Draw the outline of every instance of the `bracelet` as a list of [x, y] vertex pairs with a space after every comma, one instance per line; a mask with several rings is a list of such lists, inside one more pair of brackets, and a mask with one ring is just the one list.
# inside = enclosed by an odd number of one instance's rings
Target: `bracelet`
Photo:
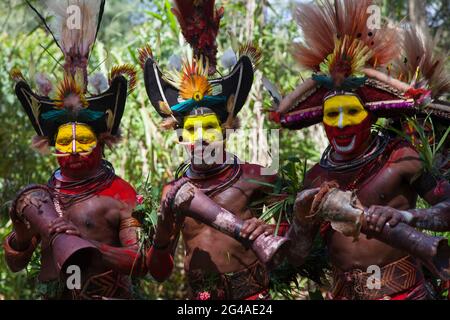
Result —
[[119, 230], [123, 230], [129, 228], [137, 228], [141, 227], [141, 223], [136, 219], [133, 217], [129, 217], [131, 218], [128, 218], [121, 220], [119, 228]]

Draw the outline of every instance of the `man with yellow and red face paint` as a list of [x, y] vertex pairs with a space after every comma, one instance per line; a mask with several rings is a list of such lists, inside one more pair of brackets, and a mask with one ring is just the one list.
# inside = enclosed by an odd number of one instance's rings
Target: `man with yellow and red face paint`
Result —
[[[182, 71], [162, 75], [148, 47], [140, 51], [147, 92], [154, 108], [164, 118], [163, 127], [177, 129], [180, 144], [186, 147], [190, 156], [189, 161], [180, 167], [175, 180], [165, 185], [162, 192], [161, 209], [153, 245], [148, 253], [147, 262], [150, 274], [158, 281], [165, 281], [172, 273], [174, 252], [181, 232], [185, 247], [184, 267], [187, 277], [190, 299], [264, 299], [268, 297], [269, 277], [265, 262], [259, 259], [275, 241], [286, 242], [280, 237], [273, 237], [274, 226], [267, 225], [257, 218], [261, 210], [251, 208], [250, 204], [255, 201], [268, 201], [268, 189], [265, 185], [274, 182], [275, 176], [264, 176], [259, 165], [240, 162], [237, 157], [226, 152], [226, 129], [234, 128], [236, 116], [245, 103], [253, 81], [253, 67], [250, 58], [245, 54], [240, 57], [229, 75], [222, 78], [210, 79], [210, 75], [216, 70], [215, 59], [208, 60], [209, 52], [201, 51], [202, 57], [183, 62]], [[204, 20], [201, 25], [218, 25], [224, 9], [212, 10], [213, 17], [205, 15], [206, 7], [214, 6], [214, 1], [176, 1], [176, 13], [182, 27], [189, 26], [183, 33], [186, 37], [199, 23], [188, 22], [191, 16]], [[218, 31], [197, 30], [214, 39]], [[266, 239], [266, 245], [255, 249], [253, 245], [259, 239]], [[261, 185], [250, 181], [262, 181]]]
[[368, 111], [366, 111], [363, 104], [358, 96], [350, 93], [345, 93], [341, 94], [335, 93], [326, 97], [324, 101], [324, 110], [323, 123], [328, 138], [336, 153], [342, 156], [354, 154], [360, 152], [363, 147], [370, 141], [371, 127], [374, 122], [373, 116], [369, 115]]
[[[312, 77], [301, 84], [296, 90], [281, 101], [275, 117], [285, 128], [298, 129], [322, 122], [330, 144], [323, 154], [321, 161], [308, 171], [304, 183], [304, 189], [298, 194], [294, 209], [296, 216], [288, 234], [293, 241], [289, 255], [292, 264], [302, 264], [310, 252], [315, 235], [320, 231], [326, 243], [333, 268], [333, 287], [329, 297], [333, 299], [429, 299], [420, 262], [430, 265], [435, 256], [426, 259], [418, 254], [418, 247], [429, 242], [444, 243], [444, 238], [430, 238], [407, 225], [420, 227], [433, 220], [433, 216], [449, 216], [450, 187], [448, 181], [426, 171], [418, 153], [407, 141], [382, 131], [373, 131], [372, 127], [380, 117], [396, 118], [416, 112], [421, 96], [411, 95], [416, 89], [378, 70], [391, 63], [399, 52], [398, 30], [384, 27], [378, 30], [367, 29], [368, 7], [373, 4], [371, 0], [337, 0], [324, 2], [324, 7], [313, 4], [301, 4], [298, 11], [298, 22], [305, 35], [305, 43], [297, 46], [295, 56], [301, 66], [314, 72]], [[414, 209], [419, 195], [431, 205], [431, 209]], [[324, 34], [318, 39], [317, 30], [334, 30], [336, 33]], [[450, 260], [447, 252], [442, 260], [448, 268]], [[449, 276], [447, 272], [437, 274], [444, 279]]]
[[[105, 145], [111, 146], [119, 140], [119, 126], [124, 110], [128, 90], [132, 90], [123, 74], [128, 74], [132, 83], [135, 73], [130, 66], [116, 67], [110, 76], [110, 88], [98, 95], [87, 97], [86, 88], [87, 62], [90, 51], [76, 50], [70, 45], [78, 45], [69, 32], [66, 39], [59, 44], [66, 58], [64, 80], [57, 86], [55, 97], [49, 98], [49, 92], [41, 94], [34, 93], [18, 71], [11, 72], [16, 83], [16, 93], [37, 134], [32, 145], [41, 151], [54, 150], [53, 154], [61, 167], [52, 174], [46, 185], [32, 185], [25, 188], [19, 193], [12, 206], [10, 214], [14, 229], [4, 242], [6, 262], [14, 273], [26, 267], [40, 242], [41, 248], [41, 267], [39, 279], [48, 288], [58, 288], [46, 291], [44, 297], [50, 299], [85, 299], [132, 298], [131, 276], [146, 274], [145, 259], [140, 255], [137, 234], [141, 226], [132, 214], [136, 204], [136, 192], [127, 182], [116, 176], [112, 165], [102, 157]], [[104, 6], [104, 1], [82, 1], [89, 16], [98, 18], [83, 24], [83, 28], [96, 28]], [[50, 14], [58, 18], [58, 12], [65, 12], [49, 6]], [[84, 48], [92, 48], [92, 43], [84, 43]], [[75, 279], [74, 286], [67, 279], [71, 276]], [[61, 32], [50, 28], [50, 32]]]
[[61, 126], [58, 130], [55, 143], [56, 156], [59, 164], [60, 165], [61, 175], [68, 177], [75, 178], [82, 176], [88, 176], [100, 166], [102, 158], [102, 146], [98, 144], [96, 135], [88, 125], [79, 123], [72, 122]]

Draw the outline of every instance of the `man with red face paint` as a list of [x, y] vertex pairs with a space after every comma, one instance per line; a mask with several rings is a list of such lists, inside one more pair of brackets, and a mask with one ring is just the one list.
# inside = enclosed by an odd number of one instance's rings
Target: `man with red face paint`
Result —
[[[448, 181], [426, 172], [418, 153], [408, 142], [381, 132], [372, 132], [371, 128], [379, 117], [394, 118], [415, 112], [417, 99], [408, 95], [409, 86], [375, 69], [388, 64], [400, 51], [397, 30], [384, 27], [378, 30], [369, 30], [366, 23], [371, 0], [338, 0], [325, 2], [323, 7], [312, 4], [301, 4], [298, 11], [298, 22], [305, 35], [305, 43], [297, 46], [296, 57], [300, 65], [311, 70], [315, 73], [281, 102], [277, 111], [282, 126], [292, 129], [299, 129], [316, 123], [323, 122], [330, 145], [325, 151], [320, 162], [308, 170], [304, 183], [304, 190], [299, 193], [294, 207], [295, 217], [289, 235], [293, 241], [289, 257], [293, 264], [302, 264], [310, 252], [315, 235], [320, 231], [326, 243], [333, 268], [333, 286], [330, 299], [425, 299], [429, 297], [420, 263], [416, 258], [397, 248], [399, 243], [376, 240], [384, 228], [391, 228], [400, 221], [407, 223], [423, 220], [433, 216], [449, 217], [450, 189]], [[350, 237], [342, 231], [343, 221], [330, 219], [331, 224], [314, 213], [330, 182], [336, 183], [341, 191], [352, 191], [364, 209], [364, 220], [359, 222], [371, 230], [371, 238], [359, 233], [359, 229]], [[334, 210], [341, 216], [356, 203], [334, 203]], [[433, 207], [429, 209], [414, 209], [419, 194]], [[336, 34], [317, 36], [317, 30], [334, 30]], [[401, 240], [403, 249], [411, 244], [406, 238]]]
[[[128, 87], [127, 80], [121, 75], [125, 72], [133, 77], [134, 71], [128, 67], [118, 67], [111, 75], [109, 90], [94, 96], [86, 97], [87, 84], [78, 75], [87, 73], [87, 65], [74, 62], [87, 60], [89, 53], [81, 50], [64, 50], [73, 43], [70, 33], [60, 44], [66, 59], [64, 80], [58, 86], [55, 97], [49, 98], [49, 91], [38, 94], [33, 91], [16, 70], [12, 74], [16, 82], [16, 93], [37, 134], [32, 144], [41, 151], [50, 151], [49, 147], [54, 147], [60, 168], [53, 173], [46, 185], [32, 185], [21, 190], [14, 201], [10, 211], [13, 229], [4, 242], [6, 262], [14, 273], [26, 267], [40, 242], [41, 248], [41, 267], [39, 279], [47, 289], [43, 298], [52, 299], [104, 299], [113, 298], [128, 299], [132, 297], [131, 276], [146, 274], [145, 260], [139, 252], [138, 235], [140, 224], [132, 214], [136, 204], [136, 194], [133, 187], [116, 175], [111, 164], [102, 158], [105, 145], [112, 146], [119, 138], [119, 126], [124, 110]], [[89, 11], [89, 16], [100, 17], [105, 1], [85, 1], [84, 8]], [[83, 28], [98, 26], [83, 22]], [[57, 16], [61, 9], [49, 13]], [[91, 48], [93, 43], [88, 43], [84, 48]]]

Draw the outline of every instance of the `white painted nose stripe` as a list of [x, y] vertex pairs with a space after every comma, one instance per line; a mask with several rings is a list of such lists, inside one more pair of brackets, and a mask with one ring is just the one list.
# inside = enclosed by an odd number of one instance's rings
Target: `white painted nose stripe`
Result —
[[76, 154], [76, 123], [72, 123], [72, 135], [73, 139], [72, 144], [72, 153], [75, 154]]
[[344, 116], [343, 107], [339, 107], [339, 115], [338, 126], [341, 130], [343, 127], [343, 122], [344, 118], [343, 120]]

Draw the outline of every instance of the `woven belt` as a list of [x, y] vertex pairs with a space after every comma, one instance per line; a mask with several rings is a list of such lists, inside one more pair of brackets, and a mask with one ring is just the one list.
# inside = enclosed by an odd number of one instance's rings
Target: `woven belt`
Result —
[[343, 272], [336, 269], [333, 276], [334, 280], [334, 284], [332, 296], [336, 299], [365, 300], [373, 300], [385, 298], [408, 290], [412, 288], [420, 282], [425, 280], [419, 264], [414, 258], [407, 256], [381, 268], [381, 279], [378, 287], [370, 288], [369, 284], [375, 275], [374, 273], [367, 273], [359, 269], [355, 269], [349, 272]]
[[[204, 273], [199, 271], [195, 272], [190, 272], [188, 275], [188, 279], [190, 290], [191, 299], [201, 299], [205, 292], [208, 298], [215, 300], [219, 299], [234, 300], [242, 300], [253, 296], [260, 293], [266, 293], [269, 286], [269, 278], [267, 270], [262, 264], [257, 261], [252, 265], [241, 271], [222, 274], [212, 274]], [[262, 294], [261, 299], [266, 298], [266, 294]]]
[[97, 275], [91, 277], [87, 280], [82, 289], [81, 292], [77, 293], [73, 290], [74, 299], [90, 300], [107, 299], [131, 299], [132, 297], [131, 280], [125, 275], [119, 274], [111, 270], [110, 271]]

